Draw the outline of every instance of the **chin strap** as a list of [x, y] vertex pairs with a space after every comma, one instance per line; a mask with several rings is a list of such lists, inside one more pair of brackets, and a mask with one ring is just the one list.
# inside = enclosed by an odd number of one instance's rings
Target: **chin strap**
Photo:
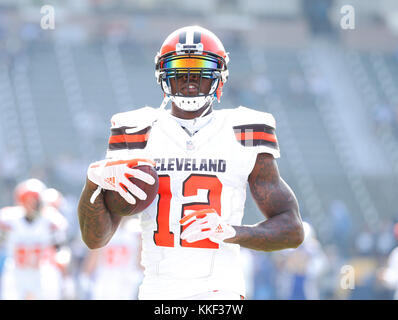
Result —
[[159, 108], [160, 109], [162, 110], [165, 109], [166, 106], [171, 99], [170, 97], [166, 95], [163, 100]]
[[207, 107], [206, 108], [201, 114], [199, 117], [198, 117], [194, 119], [198, 119], [203, 117], [207, 115], [208, 113], [208, 112], [212, 106], [212, 102], [209, 102]]

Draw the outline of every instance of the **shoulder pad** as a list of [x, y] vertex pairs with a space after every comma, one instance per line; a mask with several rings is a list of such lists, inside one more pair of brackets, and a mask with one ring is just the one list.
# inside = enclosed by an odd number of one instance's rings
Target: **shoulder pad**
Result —
[[112, 128], [127, 127], [133, 127], [142, 128], [147, 126], [151, 126], [156, 119], [158, 114], [158, 109], [147, 106], [141, 108], [125, 112], [114, 114], [111, 119]]
[[142, 108], [113, 115], [111, 119], [111, 134], [109, 140], [108, 150], [112, 151], [115, 150], [142, 149], [146, 146], [153, 123], [157, 120], [158, 114], [158, 109], [146, 106]]
[[18, 220], [23, 218], [25, 214], [23, 208], [19, 206], [8, 206], [10, 207], [5, 207], [0, 210], [0, 230], [3, 231], [8, 231], [12, 229], [14, 221]]
[[272, 114], [240, 106], [239, 108], [233, 109], [230, 115], [231, 122], [233, 131], [238, 142], [245, 147], [258, 147], [258, 153], [263, 152], [272, 154], [276, 157], [279, 157], [279, 147], [275, 132], [276, 124], [275, 120]]
[[242, 106], [232, 109], [230, 115], [231, 119], [235, 125], [245, 125], [257, 123], [261, 123], [271, 127], [275, 129], [276, 126], [275, 119], [272, 114], [265, 112], [259, 111]]
[[4, 220], [13, 220], [22, 218], [25, 214], [25, 212], [22, 206], [9, 206], [2, 208], [0, 211], [0, 218]]

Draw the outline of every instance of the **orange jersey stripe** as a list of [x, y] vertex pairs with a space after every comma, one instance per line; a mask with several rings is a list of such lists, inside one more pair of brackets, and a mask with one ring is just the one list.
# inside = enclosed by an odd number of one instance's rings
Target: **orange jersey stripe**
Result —
[[121, 143], [125, 142], [127, 143], [142, 142], [146, 142], [148, 139], [148, 134], [142, 134], [138, 135], [119, 135], [111, 136], [109, 139], [109, 143]]
[[242, 132], [240, 133], [235, 133], [236, 137], [239, 141], [244, 140], [250, 140], [248, 139], [257, 140], [264, 140], [273, 142], [277, 142], [277, 140], [274, 134], [272, 134], [264, 132]]

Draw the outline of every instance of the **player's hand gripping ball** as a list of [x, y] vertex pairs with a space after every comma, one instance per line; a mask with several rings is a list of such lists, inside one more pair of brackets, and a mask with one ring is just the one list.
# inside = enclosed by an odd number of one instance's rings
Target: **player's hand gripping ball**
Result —
[[106, 191], [104, 196], [105, 204], [110, 212], [125, 216], [132, 215], [139, 213], [146, 209], [153, 201], [157, 195], [159, 184], [158, 177], [155, 169], [151, 166], [138, 166], [133, 169], [140, 170], [149, 174], [155, 179], [155, 183], [152, 185], [146, 183], [134, 177], [130, 177], [129, 180], [146, 194], [147, 198], [142, 200], [135, 196], [136, 202], [135, 204], [131, 204], [124, 199], [118, 192], [114, 191]]
[[141, 212], [147, 208], [153, 201], [157, 195], [159, 184], [158, 176], [154, 167], [154, 162], [144, 159], [133, 159], [131, 160], [121, 160], [117, 161], [109, 160], [104, 160], [91, 165], [88, 174], [89, 179], [97, 184], [103, 189], [104, 195], [104, 201], [107, 208], [112, 213], [124, 216], [133, 215]]

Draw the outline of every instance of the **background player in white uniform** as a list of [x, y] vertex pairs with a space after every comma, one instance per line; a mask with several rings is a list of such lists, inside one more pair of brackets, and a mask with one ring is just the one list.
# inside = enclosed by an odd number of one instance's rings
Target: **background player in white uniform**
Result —
[[43, 192], [42, 197], [43, 205], [49, 207], [53, 207], [65, 218], [67, 227], [66, 230], [62, 234], [63, 241], [57, 245], [57, 251], [55, 257], [55, 262], [58, 267], [57, 269], [61, 285], [62, 299], [73, 299], [75, 296], [75, 286], [73, 278], [72, 251], [70, 245], [73, 238], [73, 231], [71, 217], [71, 207], [68, 201], [60, 191], [54, 188], [48, 188]]
[[[380, 279], [383, 284], [388, 288], [394, 291], [393, 299], [398, 300], [398, 246], [392, 250], [387, 259], [386, 266], [382, 268], [378, 273]], [[396, 240], [398, 241], [398, 222], [394, 226], [394, 235]]]
[[279, 290], [279, 298], [287, 300], [316, 300], [320, 299], [320, 278], [327, 272], [328, 266], [328, 260], [321, 245], [316, 236], [314, 228], [307, 222], [303, 222], [305, 237], [301, 246], [295, 250], [290, 249], [282, 252], [275, 253], [278, 264], [277, 286]]
[[5, 237], [6, 259], [2, 282], [2, 299], [61, 299], [61, 277], [56, 261], [56, 245], [65, 241], [66, 220], [55, 208], [43, 205], [41, 197], [46, 187], [39, 179], [29, 179], [18, 184], [15, 190], [16, 206], [3, 208], [0, 212], [0, 227]]
[[143, 273], [143, 269], [141, 265], [141, 230], [138, 219], [125, 217], [122, 221], [117, 232], [106, 246], [102, 248], [89, 251], [87, 258], [84, 264], [84, 273], [91, 279], [90, 292], [90, 298], [94, 300], [130, 300], [138, 298], [138, 288], [142, 281]]
[[[228, 77], [228, 56], [221, 42], [212, 32], [197, 26], [191, 26], [177, 30], [167, 37], [156, 57], [156, 76], [166, 97], [160, 109], [147, 107], [113, 116], [107, 159], [97, 162], [88, 168], [88, 178], [80, 199], [78, 211], [82, 237], [89, 248], [98, 248], [106, 245], [118, 227], [121, 217], [107, 210], [100, 189], [115, 190], [130, 203], [135, 203], [134, 195], [141, 199], [145, 197], [140, 189], [124, 177], [125, 172], [148, 183], [152, 180], [120, 162], [112, 162], [108, 160], [143, 158], [155, 160], [159, 179], [158, 197], [140, 216], [143, 235], [143, 249], [142, 258], [145, 269], [145, 276], [140, 291], [139, 299], [238, 299], [245, 294], [244, 281], [239, 251], [240, 246], [257, 250], [270, 251], [298, 247], [303, 240], [303, 228], [295, 195], [279, 175], [275, 158], [279, 157], [279, 150], [275, 132], [275, 121], [272, 115], [243, 107], [213, 111], [213, 99], [220, 101], [223, 86]], [[242, 226], [247, 182], [254, 199], [266, 219], [254, 225]], [[111, 176], [116, 178], [116, 187], [107, 185], [106, 180]], [[171, 99], [171, 112], [164, 108]]]

